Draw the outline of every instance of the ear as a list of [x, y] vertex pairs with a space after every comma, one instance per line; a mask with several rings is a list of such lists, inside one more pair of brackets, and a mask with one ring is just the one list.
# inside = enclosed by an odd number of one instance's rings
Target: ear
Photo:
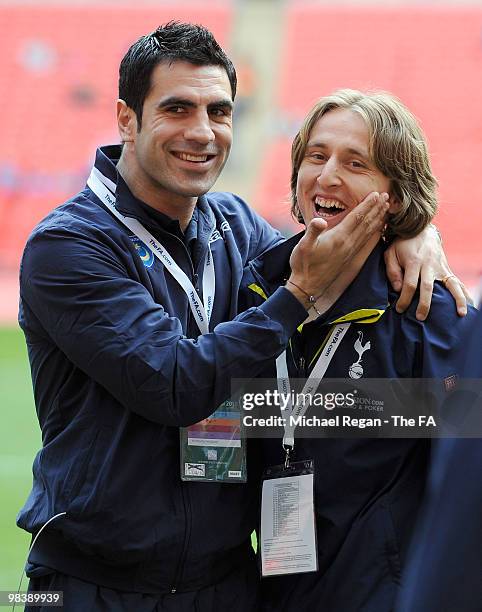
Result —
[[124, 100], [118, 98], [117, 103], [117, 119], [119, 132], [122, 142], [134, 142], [137, 132], [137, 118], [135, 112], [128, 106]]
[[395, 214], [401, 211], [401, 205], [399, 201], [394, 195], [395, 194], [391, 193], [389, 199], [389, 208], [388, 210], [389, 214]]

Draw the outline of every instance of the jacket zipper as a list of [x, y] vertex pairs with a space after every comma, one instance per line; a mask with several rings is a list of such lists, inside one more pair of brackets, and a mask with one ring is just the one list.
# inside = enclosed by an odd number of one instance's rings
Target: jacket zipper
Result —
[[[181, 483], [181, 493], [185, 518], [184, 529], [184, 535], [181, 553], [177, 565], [174, 577], [170, 589], [170, 594], [175, 594], [177, 591], [178, 585], [183, 572], [184, 564], [187, 552], [187, 543], [189, 539], [188, 530], [188, 522], [191, 523], [190, 510], [190, 503], [188, 489], [183, 487]], [[186, 246], [181, 239], [174, 235], [170, 236], [178, 241], [182, 246], [187, 256], [191, 269], [191, 281], [196, 291], [199, 295], [198, 283], [199, 275], [194, 270], [194, 265], [190, 254]], [[191, 310], [188, 305], [188, 311], [186, 327], [186, 335], [188, 335], [193, 320], [193, 316]]]
[[298, 361], [298, 372], [301, 377], [305, 378], [306, 376], [306, 362], [304, 357], [302, 356], [301, 356]]
[[181, 492], [185, 517], [185, 526], [184, 535], [181, 552], [172, 584], [170, 588], [170, 593], [175, 594], [183, 572], [184, 562], [187, 552], [189, 539], [190, 539], [188, 532], [189, 531], [187, 523], [188, 521], [188, 512], [190, 516], [190, 500], [188, 488], [184, 488], [181, 484]]
[[[188, 531], [188, 512], [190, 515], [190, 501], [188, 491], [187, 489], [181, 488], [181, 493], [185, 519], [183, 545], [172, 584], [169, 590], [172, 594], [176, 593], [180, 577], [182, 576], [184, 563], [187, 552], [187, 543], [189, 539]], [[179, 242], [186, 254], [191, 267], [191, 281], [199, 295], [198, 283], [199, 275], [195, 273], [194, 266], [190, 253], [183, 241], [178, 237], [173, 234], [169, 234], [169, 237]], [[190, 308], [188, 306], [188, 312], [186, 328], [186, 334], [188, 334], [190, 329], [193, 316]], [[189, 517], [189, 523], [191, 523], [191, 517]]]

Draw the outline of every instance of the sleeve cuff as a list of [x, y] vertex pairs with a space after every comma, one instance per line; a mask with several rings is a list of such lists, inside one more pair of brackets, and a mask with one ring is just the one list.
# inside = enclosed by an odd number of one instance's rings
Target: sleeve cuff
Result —
[[287, 339], [293, 335], [299, 325], [307, 318], [308, 314], [305, 308], [293, 294], [284, 287], [280, 287], [258, 308], [269, 318], [279, 323], [285, 331], [287, 335]]

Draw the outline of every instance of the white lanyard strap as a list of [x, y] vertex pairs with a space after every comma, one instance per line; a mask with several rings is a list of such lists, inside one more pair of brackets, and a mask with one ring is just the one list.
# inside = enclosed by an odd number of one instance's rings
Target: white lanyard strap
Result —
[[287, 408], [288, 416], [285, 420], [283, 443], [283, 448], [288, 449], [294, 447], [294, 435], [298, 420], [297, 417], [303, 417], [310, 404], [310, 401], [303, 401], [303, 397], [312, 397], [319, 385], [326, 372], [331, 361], [344, 336], [352, 323], [343, 323], [335, 326], [330, 335], [316, 363], [299, 396], [300, 400], [293, 406], [291, 399], [291, 388], [288, 373], [286, 350], [276, 359], [276, 365], [278, 388], [280, 395], [287, 398], [287, 403], [290, 408]]
[[168, 272], [172, 275], [182, 288], [188, 297], [190, 307], [201, 334], [209, 333], [209, 322], [213, 309], [215, 293], [215, 274], [214, 263], [209, 243], [204, 264], [203, 281], [203, 302], [189, 279], [162, 244], [151, 235], [138, 220], [122, 215], [115, 207], [116, 199], [115, 195], [116, 185], [96, 168], [94, 166], [87, 182], [88, 186], [107, 207], [110, 212], [141, 240], [152, 249], [153, 254], [162, 262]]

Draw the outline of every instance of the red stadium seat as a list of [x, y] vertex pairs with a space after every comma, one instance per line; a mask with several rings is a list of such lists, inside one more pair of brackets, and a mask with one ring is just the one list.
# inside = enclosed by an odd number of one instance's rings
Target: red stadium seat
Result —
[[141, 35], [172, 19], [202, 23], [211, 29], [222, 45], [227, 43], [232, 23], [232, 6], [224, 2], [161, 3], [147, 7], [110, 5], [106, 6], [0, 6], [0, 24], [3, 28], [0, 43], [0, 95], [2, 102], [2, 137], [0, 141], [0, 269], [16, 268], [27, 235], [37, 220], [83, 185], [97, 145], [118, 142], [115, 111], [119, 62], [131, 43]]

